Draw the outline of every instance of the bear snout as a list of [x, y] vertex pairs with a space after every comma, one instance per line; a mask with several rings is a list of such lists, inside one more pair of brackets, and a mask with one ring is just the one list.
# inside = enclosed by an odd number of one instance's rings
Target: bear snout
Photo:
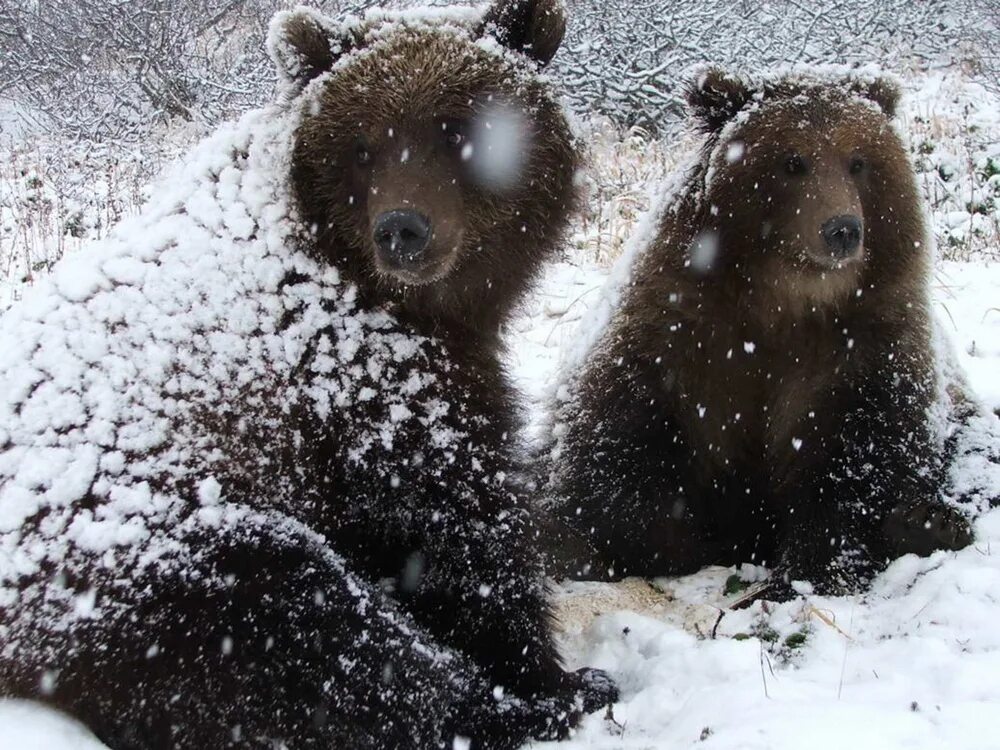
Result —
[[375, 244], [383, 262], [390, 268], [411, 268], [422, 264], [432, 232], [431, 220], [421, 212], [410, 209], [395, 209], [381, 213], [376, 219], [373, 231]]
[[840, 215], [832, 218], [823, 223], [820, 231], [827, 250], [832, 258], [839, 261], [852, 259], [858, 255], [862, 244], [863, 234], [863, 224], [861, 219], [854, 215]]

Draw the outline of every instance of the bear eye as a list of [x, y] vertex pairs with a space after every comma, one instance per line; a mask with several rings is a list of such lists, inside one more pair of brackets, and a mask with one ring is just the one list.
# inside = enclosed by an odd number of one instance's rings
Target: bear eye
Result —
[[807, 170], [807, 166], [805, 161], [801, 155], [797, 154], [793, 154], [788, 156], [785, 163], [785, 171], [791, 175], [803, 175]]
[[849, 169], [851, 174], [859, 174], [866, 168], [866, 162], [861, 156], [855, 156], [851, 158]]
[[456, 149], [460, 148], [466, 143], [467, 139], [463, 122], [456, 120], [447, 120], [442, 123], [442, 130], [446, 146], [452, 149]]
[[371, 163], [372, 159], [371, 153], [367, 146], [363, 143], [359, 143], [356, 145], [355, 156], [357, 164], [361, 166], [367, 166]]

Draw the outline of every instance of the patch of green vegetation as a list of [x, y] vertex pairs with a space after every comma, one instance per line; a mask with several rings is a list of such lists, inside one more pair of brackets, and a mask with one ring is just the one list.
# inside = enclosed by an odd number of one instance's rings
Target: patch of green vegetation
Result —
[[727, 596], [741, 592], [747, 588], [747, 584], [741, 579], [739, 575], [734, 573], [727, 578], [724, 585], [724, 594]]
[[790, 650], [795, 650], [800, 648], [805, 645], [809, 634], [808, 630], [804, 627], [798, 631], [787, 636], [784, 641], [784, 646]]

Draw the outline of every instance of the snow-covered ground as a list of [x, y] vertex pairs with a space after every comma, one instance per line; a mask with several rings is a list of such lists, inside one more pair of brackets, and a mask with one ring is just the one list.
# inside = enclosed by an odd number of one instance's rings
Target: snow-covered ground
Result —
[[106, 750], [105, 746], [96, 740], [90, 732], [73, 720], [55, 711], [51, 711], [29, 702], [13, 701], [0, 701], [0, 747], [4, 750]]

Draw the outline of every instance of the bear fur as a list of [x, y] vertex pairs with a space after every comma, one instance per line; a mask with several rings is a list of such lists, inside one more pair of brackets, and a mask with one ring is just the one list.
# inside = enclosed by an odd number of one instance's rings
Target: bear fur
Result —
[[[449, 748], [462, 736], [476, 748], [515, 748], [528, 738], [561, 739], [582, 714], [614, 698], [615, 688], [599, 671], [563, 672], [551, 638], [540, 561], [530, 542], [525, 505], [508, 486], [517, 429], [513, 399], [499, 362], [498, 330], [541, 262], [554, 250], [572, 206], [576, 157], [565, 120], [538, 71], [558, 47], [564, 21], [558, 2], [503, 0], [487, 11], [436, 11], [430, 18], [376, 11], [341, 25], [307, 9], [278, 15], [269, 42], [281, 76], [281, 102], [222, 128], [183, 162], [139, 217], [119, 228], [110, 240], [69, 261], [0, 322], [0, 393], [0, 695], [38, 699], [78, 717], [112, 748], [279, 747]], [[415, 210], [427, 232], [418, 251], [406, 227], [388, 240], [379, 233], [387, 220]], [[512, 143], [489, 142], [481, 125], [501, 116], [514, 121]], [[494, 146], [520, 166], [514, 176], [479, 159]]]
[[706, 141], [677, 193], [664, 203], [651, 241], [642, 250], [612, 322], [586, 363], [561, 418], [554, 476], [555, 538], [549, 541], [556, 573], [581, 576], [680, 575], [710, 564], [753, 562], [775, 568], [771, 595], [788, 596], [791, 580], [806, 580], [825, 593], [857, 590], [890, 560], [904, 553], [959, 548], [971, 542], [967, 521], [940, 499], [945, 473], [943, 451], [930, 414], [940, 391], [928, 312], [929, 243], [920, 199], [906, 149], [891, 124], [899, 92], [891, 80], [848, 74], [792, 74], [751, 83], [712, 68], [691, 85], [687, 98]]

